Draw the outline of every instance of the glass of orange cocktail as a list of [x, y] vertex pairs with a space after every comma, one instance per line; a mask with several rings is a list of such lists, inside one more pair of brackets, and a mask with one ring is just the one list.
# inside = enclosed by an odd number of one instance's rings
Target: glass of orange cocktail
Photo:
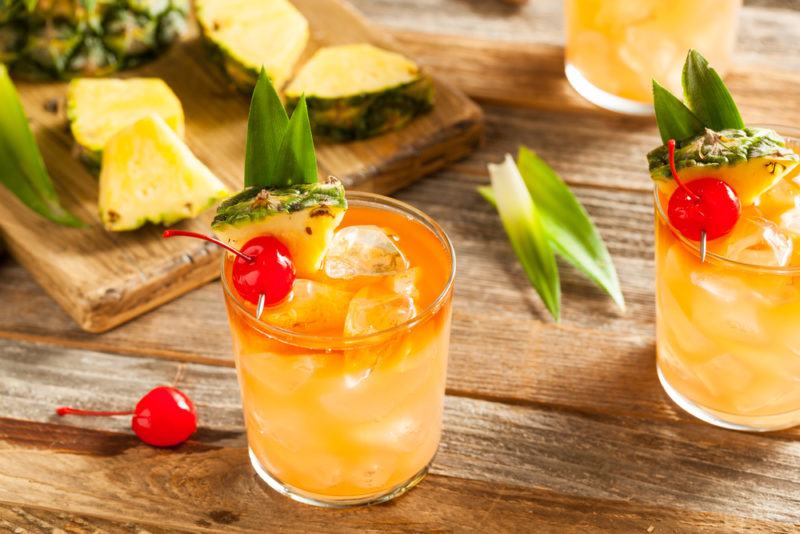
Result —
[[[719, 426], [742, 430], [773, 430], [800, 425], [800, 307], [800, 168], [796, 168], [752, 200], [745, 195], [740, 217], [730, 234], [709, 242], [705, 259], [701, 261], [698, 243], [687, 239], [671, 224], [667, 213], [668, 195], [657, 186], [654, 198], [656, 210], [656, 245], [657, 357], [658, 374], [664, 388], [675, 402], [693, 415]], [[754, 166], [752, 175], [738, 177], [743, 183], [758, 184], [760, 167]], [[798, 153], [800, 141], [786, 136], [786, 147]], [[797, 165], [795, 157], [771, 165]]]
[[[252, 303], [243, 301], [232, 285], [232, 255], [223, 260], [223, 283], [242, 395], [251, 461], [257, 472], [272, 488], [302, 502], [327, 506], [344, 506], [382, 502], [405, 492], [423, 478], [436, 452], [441, 432], [455, 261], [452, 245], [438, 224], [418, 210], [391, 198], [365, 193], [347, 193], [348, 207], [336, 236], [377, 242], [387, 235], [402, 256], [360, 258], [358, 245], [338, 257], [336, 261], [377, 261], [385, 274], [331, 277], [328, 268], [296, 278], [290, 297], [276, 306], [266, 308], [258, 320]], [[387, 261], [395, 262], [402, 257], [401, 265], [386, 269]], [[332, 247], [341, 241], [335, 236]]]
[[565, 0], [565, 22], [566, 30], [565, 63], [567, 77], [575, 90], [592, 103], [613, 111], [634, 114], [652, 114], [651, 78], [677, 93], [680, 89], [681, 69], [686, 50], [691, 48], [698, 49], [721, 71], [725, 71], [730, 63], [735, 40], [738, 13], [742, 0], [676, 0], [669, 2], [653, 0]]

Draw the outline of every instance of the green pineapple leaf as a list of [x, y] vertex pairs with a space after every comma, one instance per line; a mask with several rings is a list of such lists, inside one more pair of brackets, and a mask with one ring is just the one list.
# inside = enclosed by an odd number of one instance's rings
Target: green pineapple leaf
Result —
[[32, 12], [35, 8], [37, 3], [38, 3], [38, 0], [25, 0], [25, 7], [28, 12]]
[[[565, 183], [538, 155], [525, 147], [520, 147], [517, 163], [518, 169], [530, 195], [535, 201], [538, 213], [550, 244], [557, 254], [583, 273], [610, 296], [621, 310], [626, 308], [618, 277], [609, 253], [596, 228], [586, 212]], [[490, 204], [497, 206], [493, 189], [487, 186], [478, 187], [478, 191]]]
[[0, 181], [27, 206], [49, 220], [66, 226], [81, 227], [86, 225], [61, 206], [30, 127], [20, 100], [4, 65], [0, 63], [0, 107], [3, 111], [0, 115]]
[[252, 98], [249, 112], [245, 164], [245, 186], [280, 187], [303, 183], [316, 183], [318, 179], [316, 158], [306, 102], [304, 96], [295, 109], [290, 120], [274, 87], [262, 67]]
[[689, 108], [704, 126], [716, 131], [728, 129], [744, 129], [745, 125], [734, 101], [726, 86], [715, 69], [709, 67], [707, 60], [697, 50], [690, 50], [683, 68], [682, 79], [685, 100]]
[[681, 141], [703, 133], [704, 125], [684, 103], [653, 79], [653, 89], [654, 105], [656, 120], [662, 140], [665, 144], [669, 139]]
[[259, 77], [252, 96], [248, 119], [245, 164], [245, 186], [280, 186], [282, 177], [275, 173], [275, 167], [278, 157], [282, 141], [289, 126], [289, 119], [277, 93], [262, 66]]
[[275, 175], [283, 177], [288, 181], [287, 186], [300, 183], [307, 184], [316, 183], [318, 179], [316, 158], [305, 96], [302, 96], [298, 104], [294, 110], [279, 150], [275, 167]]
[[555, 320], [560, 321], [560, 280], [554, 253], [542, 223], [540, 211], [529, 193], [517, 167], [509, 154], [502, 164], [489, 164], [491, 180], [491, 189], [499, 215], [512, 247], [518, 258], [530, 282]]

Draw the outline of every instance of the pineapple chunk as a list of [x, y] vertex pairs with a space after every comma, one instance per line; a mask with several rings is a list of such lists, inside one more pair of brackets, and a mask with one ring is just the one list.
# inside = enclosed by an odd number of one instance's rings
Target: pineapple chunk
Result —
[[226, 73], [237, 87], [248, 92], [254, 88], [262, 64], [276, 89], [280, 89], [290, 77], [298, 60], [309, 41], [309, 28], [306, 18], [287, 0], [198, 0], [195, 4], [198, 21], [205, 39], [215, 52], [216, 59], [220, 61]]
[[72, 134], [81, 150], [82, 159], [96, 166], [102, 160], [102, 152], [109, 139], [121, 130], [151, 113], [155, 113], [182, 138], [184, 134], [184, 114], [180, 101], [164, 81], [156, 78], [102, 79], [87, 79], [74, 79], [68, 86], [67, 99], [67, 112]]
[[298, 278], [308, 278], [320, 269], [328, 245], [336, 228], [341, 222], [347, 207], [343, 185], [333, 177], [326, 182], [288, 186], [281, 188], [250, 187], [222, 203], [212, 224], [213, 231], [221, 238], [238, 249], [252, 238], [261, 235], [273, 235], [286, 245], [292, 256]]
[[315, 134], [336, 141], [367, 138], [388, 131], [400, 128], [417, 115], [432, 108], [434, 88], [430, 78], [421, 73], [416, 64], [399, 54], [381, 49], [368, 44], [352, 44], [322, 48], [304, 65], [286, 89], [287, 108], [291, 111], [297, 104], [302, 94], [306, 96], [310, 121]]
[[[680, 178], [687, 182], [704, 177], [715, 177], [721, 179], [733, 188], [743, 206], [751, 205], [759, 196], [771, 188], [798, 165], [800, 158], [794, 151], [787, 147], [784, 139], [774, 131], [760, 128], [748, 128], [743, 130], [725, 130], [718, 132], [707, 129], [705, 133], [682, 143], [675, 155], [675, 162]], [[671, 195], [677, 186], [671, 177], [666, 146], [662, 146], [648, 153], [648, 159], [651, 176], [665, 194]]]
[[108, 230], [115, 231], [134, 230], [148, 222], [169, 225], [179, 220], [196, 216], [217, 201], [227, 196], [229, 192], [219, 179], [201, 162], [158, 115], [151, 114], [125, 128], [110, 139], [104, 150], [99, 185], [99, 209], [101, 219]]

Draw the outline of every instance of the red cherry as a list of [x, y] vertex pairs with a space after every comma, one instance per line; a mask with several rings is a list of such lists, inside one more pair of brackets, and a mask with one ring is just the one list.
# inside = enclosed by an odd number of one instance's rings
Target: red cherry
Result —
[[741, 208], [741, 204], [735, 191], [723, 180], [711, 177], [699, 178], [686, 184], [681, 181], [677, 173], [674, 160], [675, 148], [675, 141], [671, 139], [668, 143], [670, 170], [678, 186], [669, 199], [667, 214], [671, 225], [687, 238], [696, 241], [701, 240], [704, 231], [708, 241], [725, 235], [731, 231], [739, 219]]
[[291, 291], [296, 276], [294, 265], [288, 248], [276, 238], [268, 235], [256, 237], [248, 241], [240, 251], [229, 245], [209, 236], [193, 232], [176, 230], [165, 230], [162, 237], [184, 236], [206, 240], [224, 248], [236, 256], [232, 271], [234, 287], [243, 299], [257, 305], [260, 295], [265, 295], [264, 304], [268, 306], [281, 302]]
[[265, 295], [265, 305], [269, 306], [281, 302], [290, 292], [296, 276], [293, 262], [288, 248], [276, 238], [272, 236], [259, 236], [248, 241], [240, 251], [255, 261], [248, 261], [239, 256], [235, 259], [232, 270], [232, 277], [234, 286], [242, 298], [256, 305], [261, 294]]
[[168, 447], [177, 445], [185, 441], [195, 432], [197, 425], [196, 410], [191, 400], [182, 392], [175, 387], [160, 386], [155, 388], [142, 397], [136, 406], [135, 410], [127, 411], [98, 411], [84, 410], [67, 407], [60, 407], [56, 409], [56, 413], [61, 416], [69, 414], [87, 416], [102, 416], [133, 415], [131, 426], [135, 434], [145, 443], [159, 447]]
[[151, 445], [159, 447], [168, 447], [177, 445], [185, 441], [195, 432], [197, 425], [196, 410], [191, 400], [181, 391], [172, 387], [160, 386], [150, 391], [137, 403], [132, 421], [132, 429], [141, 440]]

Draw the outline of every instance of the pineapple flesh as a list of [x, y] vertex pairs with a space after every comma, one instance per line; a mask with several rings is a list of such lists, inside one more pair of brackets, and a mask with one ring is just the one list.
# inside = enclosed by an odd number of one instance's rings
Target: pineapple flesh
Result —
[[136, 229], [148, 222], [168, 225], [182, 219], [194, 217], [229, 194], [226, 187], [203, 163], [199, 161], [173, 130], [157, 115], [151, 114], [124, 128], [109, 140], [104, 148], [99, 187], [99, 208], [101, 220], [109, 231], [123, 231]]
[[253, 237], [272, 234], [287, 246], [292, 255], [298, 278], [307, 278], [320, 269], [328, 245], [347, 208], [344, 188], [337, 179], [331, 178], [325, 182], [289, 186], [278, 188], [250, 187], [221, 203], [212, 225], [213, 231], [222, 239], [236, 248], [240, 248]]
[[399, 54], [381, 49], [368, 44], [353, 44], [320, 48], [302, 68], [286, 89], [287, 108], [292, 111], [302, 95], [306, 97], [312, 129], [316, 135], [334, 141], [343, 141], [368, 138], [385, 132], [401, 128], [416, 116], [431, 109], [433, 105], [434, 88], [430, 78], [423, 74], [415, 63]]
[[309, 26], [304, 16], [287, 0], [196, 0], [196, 16], [206, 43], [212, 51], [214, 59], [219, 62], [236, 87], [249, 93], [255, 85], [262, 64], [274, 86], [279, 90], [291, 76], [295, 66], [309, 40]]
[[184, 31], [189, 10], [188, 0], [97, 0], [93, 2], [86, 0], [0, 0], [0, 61], [6, 63], [14, 75], [29, 78], [47, 78], [64, 79], [76, 76], [94, 76], [105, 75], [120, 69], [130, 67], [156, 55], [159, 51], [171, 43]]
[[159, 116], [182, 139], [184, 135], [184, 113], [179, 99], [163, 80], [154, 78], [100, 79], [81, 78], [72, 80], [68, 86], [67, 99], [67, 113], [71, 131], [83, 159], [93, 167], [99, 167], [104, 146], [116, 133], [146, 116], [153, 113]]
[[[771, 188], [800, 163], [800, 157], [786, 145], [785, 139], [772, 130], [760, 128], [748, 128], [741, 130], [723, 130], [719, 132], [708, 129], [703, 134], [680, 143], [675, 154], [676, 168], [681, 179], [686, 182], [705, 177], [714, 177], [724, 180], [736, 193], [743, 206], [751, 205], [759, 196]], [[663, 145], [648, 153], [650, 174], [664, 193], [670, 196], [677, 186], [670, 174], [667, 146]]]

